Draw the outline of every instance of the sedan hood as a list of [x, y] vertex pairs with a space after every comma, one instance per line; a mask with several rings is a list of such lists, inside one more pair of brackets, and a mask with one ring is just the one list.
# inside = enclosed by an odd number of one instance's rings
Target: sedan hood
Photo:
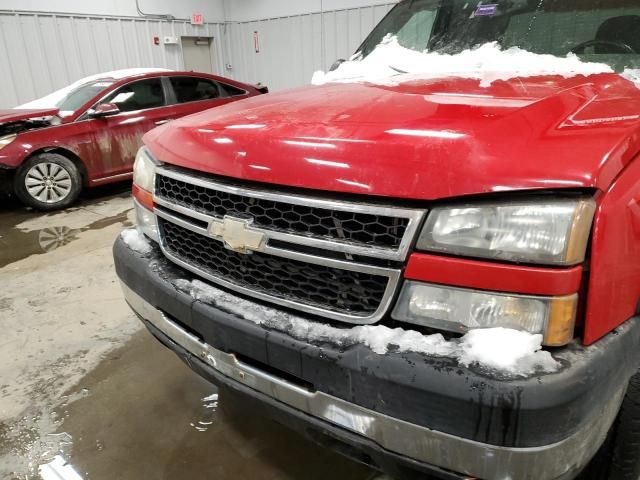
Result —
[[36, 118], [40, 118], [54, 115], [58, 113], [58, 108], [49, 109], [12, 109], [0, 110], [0, 124]]
[[393, 86], [352, 83], [308, 87], [255, 97], [178, 120], [147, 133], [145, 141], [154, 156], [163, 162], [220, 175], [295, 187], [413, 199], [434, 199], [500, 191], [551, 188], [606, 188], [640, 148], [640, 90], [631, 82], [613, 73], [588, 76], [518, 78], [481, 87], [477, 80], [454, 78], [415, 81]]

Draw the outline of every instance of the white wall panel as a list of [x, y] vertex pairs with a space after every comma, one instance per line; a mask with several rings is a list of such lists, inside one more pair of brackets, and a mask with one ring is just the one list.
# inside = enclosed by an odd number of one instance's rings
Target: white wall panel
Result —
[[[395, 2], [380, 5], [370, 0], [371, 6], [296, 15], [257, 21], [219, 23], [208, 23], [202, 26], [193, 26], [184, 21], [164, 21], [133, 17], [74, 15], [0, 11], [0, 108], [9, 108], [47, 94], [87, 75], [130, 67], [158, 67], [176, 69], [184, 69], [181, 45], [153, 45], [153, 36], [209, 36], [214, 38], [214, 69], [217, 73], [252, 83], [263, 82], [273, 91], [308, 84], [315, 70], [326, 70], [336, 59], [349, 57], [376, 23], [385, 15]], [[255, 53], [253, 37], [258, 31], [260, 52]], [[232, 64], [232, 70], [225, 69], [225, 64]]]
[[[230, 25], [229, 34], [229, 57], [233, 68], [225, 75], [241, 80], [253, 83], [260, 82], [269, 86], [272, 91], [299, 86], [309, 83], [314, 70], [327, 70], [336, 59], [350, 57], [366, 36], [377, 23], [392, 7], [394, 3], [389, 4], [292, 16], [256, 21], [241, 22]], [[258, 32], [260, 50], [257, 54], [254, 49], [253, 38], [254, 32]]]
[[224, 0], [224, 5], [226, 12], [226, 20], [235, 22], [242, 21], [255, 21], [265, 19], [280, 17], [301, 15], [326, 11], [331, 11], [362, 7], [368, 7], [374, 5], [391, 3], [392, 0]]
[[[0, 0], [0, 10], [11, 10], [37, 12], [49, 12], [85, 15], [112, 16], [138, 16], [135, 0]], [[224, 21], [224, 0], [139, 0], [140, 9], [147, 14], [167, 14], [172, 15], [178, 19], [188, 19], [192, 13], [203, 13], [205, 22], [218, 23]], [[244, 3], [246, 0], [227, 0], [234, 3]]]
[[155, 67], [175, 69], [183, 69], [183, 59], [180, 45], [153, 45], [153, 36], [207, 36], [214, 37], [214, 68], [218, 73], [223, 72], [224, 60], [222, 54], [220, 24], [207, 24], [195, 27], [184, 21], [161, 21], [122, 17], [101, 17], [0, 12], [0, 108], [9, 108], [45, 95], [80, 78], [97, 73], [132, 67]]

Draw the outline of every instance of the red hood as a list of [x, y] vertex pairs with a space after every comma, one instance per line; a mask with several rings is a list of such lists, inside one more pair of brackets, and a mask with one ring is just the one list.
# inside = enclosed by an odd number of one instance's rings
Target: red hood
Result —
[[392, 87], [363, 84], [331, 84], [254, 97], [177, 120], [146, 134], [145, 142], [160, 161], [216, 174], [277, 184], [324, 190], [421, 199], [429, 199], [508, 190], [584, 187], [606, 188], [629, 160], [640, 150], [640, 89], [615, 73], [573, 78], [544, 77], [499, 81], [487, 88], [480, 87], [478, 81], [454, 78], [415, 82]]
[[37, 118], [55, 115], [58, 111], [58, 109], [53, 109], [50, 108], [46, 109], [12, 109], [0, 110], [0, 124], [33, 118]]

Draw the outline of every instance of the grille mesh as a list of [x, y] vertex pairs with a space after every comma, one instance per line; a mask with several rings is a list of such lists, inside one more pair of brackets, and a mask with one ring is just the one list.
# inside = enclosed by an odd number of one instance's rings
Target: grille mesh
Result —
[[374, 313], [378, 308], [388, 283], [388, 277], [339, 269], [256, 252], [249, 255], [242, 254], [226, 249], [220, 241], [212, 239], [162, 219], [158, 219], [162, 241], [165, 249], [173, 256], [214, 276], [236, 285], [277, 297], [342, 313], [365, 316]]
[[254, 225], [278, 231], [333, 240], [340, 240], [370, 246], [392, 248], [398, 248], [408, 225], [408, 219], [371, 214], [350, 212], [287, 203], [234, 194], [204, 187], [161, 175], [156, 175], [156, 195], [177, 204], [211, 215], [221, 217], [228, 214], [237, 216], [248, 215], [254, 219]]

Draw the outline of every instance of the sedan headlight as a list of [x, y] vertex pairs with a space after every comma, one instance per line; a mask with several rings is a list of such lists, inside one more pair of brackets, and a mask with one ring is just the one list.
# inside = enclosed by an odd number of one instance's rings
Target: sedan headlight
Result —
[[484, 291], [431, 284], [413, 281], [406, 281], [392, 315], [396, 319], [420, 325], [462, 333], [471, 329], [499, 327], [511, 328], [543, 335], [543, 344], [550, 346], [559, 346], [567, 344], [573, 337], [578, 294], [555, 297], [534, 296]]
[[576, 265], [584, 260], [595, 208], [594, 199], [584, 197], [578, 198], [551, 199], [539, 197], [515, 202], [486, 202], [465, 205], [436, 207], [430, 212], [417, 244], [417, 249], [465, 256], [554, 265]]
[[13, 142], [17, 137], [17, 135], [15, 134], [12, 134], [1, 137], [0, 138], [0, 149], [1, 149]]

